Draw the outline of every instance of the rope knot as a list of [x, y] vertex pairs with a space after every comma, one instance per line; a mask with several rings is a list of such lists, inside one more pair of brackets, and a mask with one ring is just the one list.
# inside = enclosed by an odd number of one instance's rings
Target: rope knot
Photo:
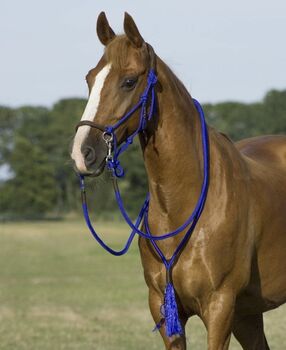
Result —
[[148, 83], [153, 86], [157, 83], [158, 79], [156, 74], [154, 70], [153, 69], [151, 70], [150, 71], [148, 75]]
[[113, 162], [113, 167], [116, 168], [120, 165], [120, 163], [118, 159], [115, 159]]
[[117, 163], [117, 164], [114, 170], [114, 173], [116, 177], [120, 178], [124, 176], [125, 174], [124, 170], [118, 160]]
[[126, 140], [126, 141], [130, 146], [133, 142], [133, 139], [130, 137], [129, 136]]
[[116, 158], [112, 160], [109, 160], [107, 163], [108, 169], [112, 171], [113, 175], [114, 175], [119, 178], [123, 177], [125, 173], [124, 174], [124, 170], [121, 165], [119, 160]]
[[106, 126], [105, 130], [106, 134], [108, 134], [112, 135], [114, 132], [114, 130], [112, 126]]
[[140, 98], [140, 100], [143, 104], [144, 106], [147, 102], [148, 96], [148, 94], [142, 94]]

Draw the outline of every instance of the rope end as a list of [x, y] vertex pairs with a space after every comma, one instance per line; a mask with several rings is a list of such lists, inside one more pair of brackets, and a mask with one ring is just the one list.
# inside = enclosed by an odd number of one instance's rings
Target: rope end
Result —
[[184, 333], [179, 317], [177, 304], [175, 295], [175, 291], [172, 283], [168, 282], [165, 290], [164, 303], [164, 310], [165, 324], [166, 334], [169, 338], [175, 335], [183, 335]]

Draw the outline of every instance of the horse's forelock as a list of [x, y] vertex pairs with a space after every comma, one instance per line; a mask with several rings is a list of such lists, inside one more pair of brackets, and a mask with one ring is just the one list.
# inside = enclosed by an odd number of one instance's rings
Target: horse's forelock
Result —
[[128, 69], [131, 66], [136, 68], [141, 71], [143, 65], [146, 65], [147, 61], [148, 54], [146, 48], [134, 48], [128, 38], [124, 35], [120, 35], [115, 38], [106, 48], [106, 52], [105, 53], [107, 61], [112, 63], [113, 68], [120, 71]]

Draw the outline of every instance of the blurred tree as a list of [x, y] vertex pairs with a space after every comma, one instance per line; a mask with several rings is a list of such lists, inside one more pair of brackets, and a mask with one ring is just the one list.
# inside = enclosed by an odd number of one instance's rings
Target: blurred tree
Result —
[[269, 130], [267, 130], [267, 133], [274, 134], [279, 134], [286, 133], [286, 90], [283, 91], [271, 90], [266, 95], [263, 101], [263, 105], [265, 108], [265, 110], [269, 124]]
[[[61, 100], [50, 109], [42, 107], [32, 107], [28, 106], [15, 109], [0, 106], [0, 166], [4, 164], [9, 166], [12, 175], [11, 179], [0, 179], [0, 213], [13, 213], [17, 216], [42, 216], [48, 212], [63, 213], [80, 209], [80, 196], [77, 176], [75, 175], [69, 153], [75, 126], [80, 119], [87, 100], [74, 98]], [[208, 104], [204, 106], [208, 122], [217, 129], [227, 134], [234, 140], [263, 134], [286, 133], [286, 90], [281, 91], [271, 90], [265, 96], [262, 102], [250, 104], [231, 102], [215, 104]], [[120, 183], [125, 204], [131, 214], [137, 214], [147, 192], [147, 179], [139, 143], [137, 141], [122, 158], [122, 163], [126, 172], [126, 176]], [[113, 197], [112, 186], [107, 175], [96, 179], [91, 179], [87, 182], [91, 188], [89, 192], [89, 206], [97, 211], [108, 213], [110, 218], [116, 207]]]
[[204, 106], [206, 115], [209, 122], [212, 125], [217, 129], [229, 135], [234, 140], [265, 134], [270, 134], [285, 133], [286, 129], [286, 90], [280, 91], [273, 90], [266, 94], [264, 100], [260, 103], [246, 104], [234, 102], [221, 103], [214, 105], [208, 104]]
[[4, 183], [1, 187], [1, 195], [0, 208], [1, 212], [6, 212], [17, 217], [22, 217], [31, 218], [43, 216], [47, 211], [53, 211], [55, 200], [57, 196], [57, 189], [55, 185], [54, 171], [53, 166], [48, 160], [46, 156], [39, 147], [34, 145], [29, 139], [20, 136], [16, 136], [9, 164], [15, 176]]
[[16, 111], [10, 108], [6, 107], [0, 107], [0, 165], [7, 164], [9, 164], [8, 158], [13, 148], [13, 145], [14, 133], [18, 126], [19, 120], [18, 122]]
[[48, 128], [49, 137], [46, 141], [44, 147], [49, 159], [53, 164], [55, 172], [55, 177], [58, 190], [57, 206], [60, 212], [68, 212], [75, 209], [79, 209], [78, 184], [78, 180], [73, 170], [73, 166], [69, 154], [73, 137], [75, 133], [75, 126], [79, 121], [85, 106], [86, 102], [84, 99], [64, 99], [55, 104], [50, 112], [51, 123]]

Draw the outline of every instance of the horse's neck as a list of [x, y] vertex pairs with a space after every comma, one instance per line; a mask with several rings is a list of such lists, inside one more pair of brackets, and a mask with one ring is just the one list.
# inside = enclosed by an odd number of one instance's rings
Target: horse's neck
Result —
[[[149, 222], [153, 234], [158, 234], [164, 231], [173, 230], [183, 223], [189, 216], [196, 204], [200, 193], [203, 180], [203, 157], [200, 118], [191, 97], [183, 85], [168, 68], [165, 64], [159, 61], [158, 74], [160, 84], [158, 94], [158, 114], [156, 122], [152, 125], [146, 142], [141, 138], [145, 165], [148, 177], [150, 195]], [[247, 178], [248, 170], [247, 164], [232, 142], [214, 129], [209, 128], [210, 158], [210, 182], [208, 194], [208, 200], [205, 206], [204, 213], [213, 210], [210, 203], [220, 200], [220, 208], [226, 207], [237, 178], [242, 185], [241, 178]], [[160, 221], [160, 232], [156, 232], [157, 225]]]
[[190, 215], [190, 207], [194, 207], [198, 198], [201, 188], [203, 175], [200, 124], [199, 118], [191, 97], [183, 85], [168, 68], [165, 64], [160, 61], [158, 63], [158, 74], [160, 85], [158, 93], [158, 114], [156, 123], [151, 127], [152, 129], [147, 143], [143, 144], [143, 150], [145, 165], [148, 177], [150, 196], [150, 220], [159, 218], [165, 222], [166, 229], [174, 228], [183, 222]]

